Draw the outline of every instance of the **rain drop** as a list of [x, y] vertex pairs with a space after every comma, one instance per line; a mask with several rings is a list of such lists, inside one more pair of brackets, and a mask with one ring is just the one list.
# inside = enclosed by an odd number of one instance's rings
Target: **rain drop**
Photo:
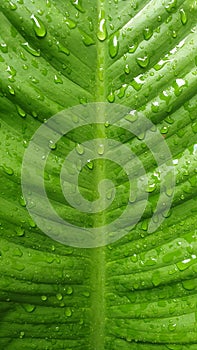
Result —
[[114, 34], [116, 35], [112, 35], [114, 36], [110, 38], [109, 45], [109, 53], [111, 57], [112, 58], [113, 58], [118, 54], [119, 46], [119, 42], [117, 34]]
[[107, 37], [107, 31], [106, 24], [105, 13], [102, 9], [99, 14], [99, 26], [97, 34], [97, 36], [100, 41], [104, 41]]
[[136, 60], [138, 64], [141, 68], [146, 68], [147, 67], [149, 63], [149, 59], [148, 56], [143, 56], [145, 57], [138, 57]]
[[31, 18], [33, 21], [33, 28], [37, 37], [42, 38], [46, 36], [47, 32], [46, 28], [42, 21], [37, 17], [34, 15], [32, 15]]
[[28, 52], [33, 55], [33, 56], [38, 57], [40, 56], [40, 52], [39, 48], [38, 50], [36, 50], [30, 46], [28, 42], [24, 42], [26, 43], [22, 43], [21, 46], [23, 46], [26, 50]]

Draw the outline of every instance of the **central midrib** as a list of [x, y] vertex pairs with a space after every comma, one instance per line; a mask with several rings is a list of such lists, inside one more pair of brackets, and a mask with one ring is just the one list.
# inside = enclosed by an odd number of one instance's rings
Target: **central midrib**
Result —
[[[91, 335], [90, 339], [91, 343], [91, 350], [104, 350], [105, 348], [105, 281], [105, 247], [100, 247], [98, 248], [91, 249], [90, 255], [91, 255], [92, 268], [91, 275], [91, 286], [92, 290], [91, 297]], [[97, 50], [97, 70], [95, 76], [95, 102], [106, 102], [105, 79], [105, 47], [106, 49], [105, 41], [101, 41], [97, 40], [96, 48]], [[98, 18], [99, 18], [100, 9], [104, 9], [104, 0], [97, 0], [97, 8]], [[103, 168], [102, 170], [97, 166], [97, 174], [96, 174], [98, 182], [103, 178]], [[99, 130], [99, 138], [106, 136], [104, 124]], [[99, 109], [99, 113], [96, 114], [96, 123], [101, 121], [100, 113], [102, 113], [102, 109]], [[99, 218], [99, 225], [105, 225], [105, 215]], [[101, 64], [103, 68], [103, 79], [101, 79]], [[95, 221], [95, 228], [98, 224], [98, 218]]]

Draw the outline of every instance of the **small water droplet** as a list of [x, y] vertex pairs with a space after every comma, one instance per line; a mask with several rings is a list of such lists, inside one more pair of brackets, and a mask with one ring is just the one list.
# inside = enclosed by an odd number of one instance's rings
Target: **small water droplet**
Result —
[[21, 331], [19, 335], [20, 340], [21, 339], [24, 338], [25, 334], [25, 332]]
[[83, 145], [79, 144], [77, 144], [76, 148], [76, 152], [80, 155], [84, 154], [84, 149]]
[[2, 166], [3, 171], [8, 175], [12, 176], [14, 173], [13, 169], [10, 167], [3, 165], [5, 166]]
[[42, 301], [47, 301], [47, 299], [48, 299], [46, 295], [42, 295], [41, 298]]
[[107, 37], [107, 32], [106, 23], [105, 14], [104, 10], [101, 9], [99, 15], [99, 26], [97, 34], [97, 36], [100, 41], [104, 41]]
[[87, 163], [87, 167], [91, 170], [93, 170], [94, 167], [94, 163], [90, 160], [88, 160]]
[[185, 11], [183, 10], [185, 9], [180, 9], [180, 13], [181, 19], [182, 24], [185, 25], [186, 24], [188, 19], [187, 20], [187, 15]]
[[70, 51], [63, 45], [58, 41], [57, 42], [58, 51], [67, 55], [67, 56], [70, 55]]
[[27, 52], [28, 52], [34, 56], [37, 57], [41, 56], [40, 55], [40, 49], [37, 50], [30, 46], [28, 42], [24, 42], [26, 43], [22, 43], [21, 46], [25, 48]]
[[175, 324], [177, 323], [170, 322], [168, 326], [168, 330], [171, 331], [175, 331], [177, 325]]
[[72, 3], [77, 10], [83, 13], [85, 12], [85, 11], [82, 5], [82, 0], [71, 0]]
[[42, 38], [46, 36], [47, 32], [46, 28], [43, 22], [37, 17], [33, 14], [32, 14], [31, 18], [33, 21], [33, 28], [37, 37]]
[[49, 142], [49, 148], [52, 150], [56, 150], [57, 146], [56, 143], [54, 143], [51, 139]]
[[8, 86], [8, 90], [11, 95], [15, 95], [15, 91], [13, 87], [9, 85]]
[[19, 202], [22, 207], [26, 207], [26, 202], [23, 196], [21, 196], [19, 200]]
[[176, 11], [177, 4], [177, 0], [170, 0], [166, 6], [165, 7], [165, 8], [168, 13], [172, 13]]
[[75, 22], [72, 20], [68, 18], [65, 18], [65, 22], [69, 29], [73, 29], [76, 28], [76, 24], [77, 26], [76, 22]]
[[152, 37], [153, 33], [152, 29], [148, 27], [146, 27], [143, 32], [144, 39], [147, 40], [148, 40]]
[[70, 308], [68, 307], [67, 306], [65, 310], [65, 314], [68, 318], [69, 317], [72, 315], [72, 312]]
[[153, 103], [152, 101], [151, 108], [152, 112], [157, 113], [159, 110], [159, 102], [155, 101]]
[[7, 53], [8, 51], [8, 47], [6, 43], [1, 43], [0, 46], [1, 50], [3, 53]]
[[118, 54], [119, 47], [119, 44], [118, 35], [116, 34], [112, 36], [109, 41], [109, 53], [112, 59], [113, 58]]
[[54, 78], [54, 82], [57, 84], [63, 84], [63, 81], [61, 77], [57, 75], [55, 75]]
[[9, 8], [12, 10], [16, 10], [17, 9], [17, 5], [11, 1], [9, 3]]
[[131, 45], [129, 47], [128, 52], [130, 53], [134, 53], [136, 50], [138, 46], [138, 42], [136, 41]]
[[60, 301], [64, 298], [63, 297], [61, 293], [58, 293], [56, 296], [57, 300]]
[[115, 95], [113, 91], [111, 91], [107, 97], [107, 100], [111, 103], [113, 103], [115, 100]]
[[66, 294], [69, 295], [73, 294], [73, 288], [70, 286], [68, 286], [66, 290]]
[[27, 117], [26, 116], [26, 113], [20, 106], [16, 105], [16, 108], [19, 115], [20, 116], [23, 118]]
[[16, 230], [17, 236], [22, 237], [25, 235], [25, 230], [21, 227], [20, 227], [16, 228]]
[[31, 313], [37, 308], [33, 305], [29, 304], [24, 304], [23, 307], [24, 308], [26, 312]]
[[124, 70], [127, 75], [130, 73], [130, 69], [128, 64], [126, 64]]
[[138, 57], [136, 60], [138, 64], [141, 68], [146, 68], [148, 66], [149, 62], [149, 57], [147, 56], [143, 56], [145, 57]]
[[99, 155], [103, 155], [104, 153], [104, 145], [102, 144], [101, 143], [98, 147], [98, 153]]

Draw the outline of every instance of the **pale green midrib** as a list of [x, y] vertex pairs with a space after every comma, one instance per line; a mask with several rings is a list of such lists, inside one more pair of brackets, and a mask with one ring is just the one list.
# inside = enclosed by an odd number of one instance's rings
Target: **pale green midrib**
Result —
[[[91, 297], [91, 318], [90, 343], [91, 350], [104, 350], [105, 348], [105, 283], [105, 247], [101, 247], [97, 248], [91, 249], [90, 255], [91, 255], [92, 268], [91, 275], [91, 290], [92, 288]], [[103, 81], [100, 77], [99, 69], [102, 60], [102, 67], [105, 68], [105, 50], [106, 47], [105, 42], [101, 42], [97, 39], [97, 69], [95, 77], [96, 84], [95, 87], [95, 102], [106, 102], [105, 80], [105, 76], [103, 76]], [[103, 213], [102, 217], [95, 219], [94, 226], [96, 227], [99, 223], [102, 227], [105, 223], [105, 214]], [[104, 1], [101, 0], [97, 0], [97, 13], [99, 14], [101, 8], [104, 8]], [[101, 170], [99, 167], [96, 174], [99, 184], [99, 180], [103, 178], [103, 169], [101, 175]], [[101, 128], [100, 130], [99, 137], [105, 138], [106, 134], [104, 124], [101, 132]], [[96, 121], [100, 122], [100, 114], [96, 114]], [[105, 75], [105, 69], [102, 70]]]

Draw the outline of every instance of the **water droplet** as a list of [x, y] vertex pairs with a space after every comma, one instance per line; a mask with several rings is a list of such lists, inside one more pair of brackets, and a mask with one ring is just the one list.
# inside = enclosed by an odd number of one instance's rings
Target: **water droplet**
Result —
[[129, 74], [130, 73], [130, 69], [128, 64], [126, 64], [124, 70], [126, 74]]
[[186, 280], [182, 282], [183, 286], [186, 290], [192, 290], [196, 288], [196, 284], [194, 280]]
[[61, 77], [57, 75], [55, 75], [54, 78], [54, 82], [57, 84], [63, 84], [63, 81]]
[[172, 32], [172, 37], [175, 38], [177, 37], [177, 33], [174, 29]]
[[167, 126], [163, 126], [160, 130], [161, 133], [163, 134], [167, 134], [168, 132], [168, 127]]
[[90, 295], [89, 291], [84, 291], [83, 294], [85, 297], [89, 297]]
[[71, 295], [73, 292], [73, 288], [70, 286], [68, 286], [66, 290], [66, 294], [69, 295]]
[[87, 163], [87, 167], [91, 170], [93, 170], [94, 167], [94, 163], [90, 160], [88, 160]]
[[168, 330], [170, 331], [174, 331], [175, 330], [177, 325], [175, 324], [177, 323], [171, 322], [170, 322], [168, 326]]
[[15, 91], [13, 87], [9, 85], [8, 88], [8, 90], [11, 95], [15, 95]]
[[48, 298], [46, 297], [48, 296], [42, 295], [41, 298], [42, 301], [47, 301]]
[[34, 56], [37, 57], [41, 56], [40, 55], [40, 49], [37, 50], [30, 46], [28, 42], [24, 42], [26, 43], [22, 43], [21, 46], [23, 46], [26, 50], [28, 52]]
[[80, 29], [79, 31], [80, 31], [83, 43], [86, 45], [84, 46], [90, 46], [95, 44], [95, 42], [91, 36], [90, 36], [86, 33]]
[[72, 0], [72, 3], [77, 10], [83, 13], [85, 12], [85, 11], [82, 5], [82, 0]]
[[20, 340], [21, 339], [24, 338], [25, 334], [25, 332], [21, 331], [19, 335]]
[[185, 9], [180, 9], [180, 13], [181, 19], [182, 24], [185, 25], [186, 24], [188, 19], [187, 20], [187, 15], [185, 11], [183, 10]]
[[152, 37], [153, 33], [152, 29], [148, 27], [146, 27], [143, 32], [144, 39], [147, 40], [148, 40]]
[[129, 47], [128, 52], [130, 53], [134, 53], [136, 50], [138, 46], [138, 42], [136, 41], [131, 45]]
[[168, 3], [165, 7], [165, 8], [168, 13], [172, 13], [176, 11], [177, 4], [177, 0], [172, 0], [168, 2]]
[[28, 304], [24, 304], [23, 307], [24, 308], [26, 312], [31, 313], [35, 310], [36, 307], [34, 305]]
[[65, 310], [65, 314], [68, 318], [69, 317], [72, 315], [72, 312], [70, 308], [68, 307], [67, 306]]
[[112, 58], [114, 58], [118, 53], [119, 48], [119, 44], [118, 35], [116, 34], [112, 36], [109, 41], [109, 53]]
[[115, 95], [113, 91], [112, 90], [108, 96], [107, 95], [107, 100], [111, 103], [113, 103], [115, 100]]
[[70, 55], [70, 51], [58, 41], [57, 42], [58, 51], [67, 55], [67, 56]]
[[52, 150], [56, 150], [57, 146], [56, 143], [54, 143], [51, 139], [49, 142], [49, 148]]
[[100, 41], [104, 41], [107, 37], [107, 32], [106, 23], [105, 14], [104, 10], [101, 9], [99, 15], [99, 26], [97, 34], [97, 36]]
[[157, 113], [159, 110], [159, 102], [155, 101], [153, 103], [152, 101], [151, 108], [152, 112]]
[[23, 118], [27, 117], [26, 116], [26, 113], [20, 106], [16, 105], [16, 108], [19, 115], [20, 116]]
[[9, 8], [12, 10], [16, 10], [17, 9], [17, 5], [14, 3], [10, 1], [9, 4]]
[[32, 14], [31, 18], [33, 21], [33, 28], [37, 37], [42, 38], [46, 36], [47, 32], [46, 28], [44, 24], [39, 18]]
[[192, 256], [192, 258], [189, 258], [184, 260], [177, 263], [176, 265], [180, 271], [184, 271], [185, 270], [195, 263], [196, 263], [196, 256], [194, 256], [196, 255]]
[[101, 143], [98, 147], [98, 153], [99, 155], [103, 155], [104, 153], [104, 145], [102, 144]]
[[146, 68], [147, 67], [149, 63], [149, 59], [148, 56], [143, 56], [145, 57], [138, 57], [136, 60], [138, 64], [141, 68]]
[[151, 193], [156, 189], [156, 184], [154, 183], [151, 184], [150, 183], [146, 189], [146, 192]]
[[135, 77], [130, 84], [136, 91], [140, 91], [140, 90], [142, 87], [144, 83], [145, 82], [141, 80], [141, 75], [140, 75], [136, 77]]
[[67, 19], [66, 17], [65, 22], [69, 29], [73, 29], [76, 28], [76, 24], [77, 26], [76, 22], [75, 22], [72, 20], [68, 18]]
[[79, 144], [77, 144], [76, 148], [76, 152], [80, 155], [84, 154], [84, 149], [83, 145]]
[[6, 43], [1, 43], [0, 46], [1, 50], [3, 53], [7, 53], [8, 51], [8, 47]]
[[12, 176], [14, 173], [13, 169], [10, 167], [8, 167], [4, 165], [5, 166], [2, 166], [3, 171], [8, 175]]
[[56, 296], [57, 300], [60, 301], [64, 298], [63, 297], [61, 293], [58, 293]]
[[22, 207], [26, 207], [26, 202], [23, 196], [21, 196], [19, 200], [19, 202]]
[[193, 132], [196, 133], [197, 133], [197, 121], [195, 124], [194, 122], [191, 126]]
[[22, 237], [24, 236], [25, 232], [25, 231], [22, 227], [18, 227], [16, 230], [17, 236]]

